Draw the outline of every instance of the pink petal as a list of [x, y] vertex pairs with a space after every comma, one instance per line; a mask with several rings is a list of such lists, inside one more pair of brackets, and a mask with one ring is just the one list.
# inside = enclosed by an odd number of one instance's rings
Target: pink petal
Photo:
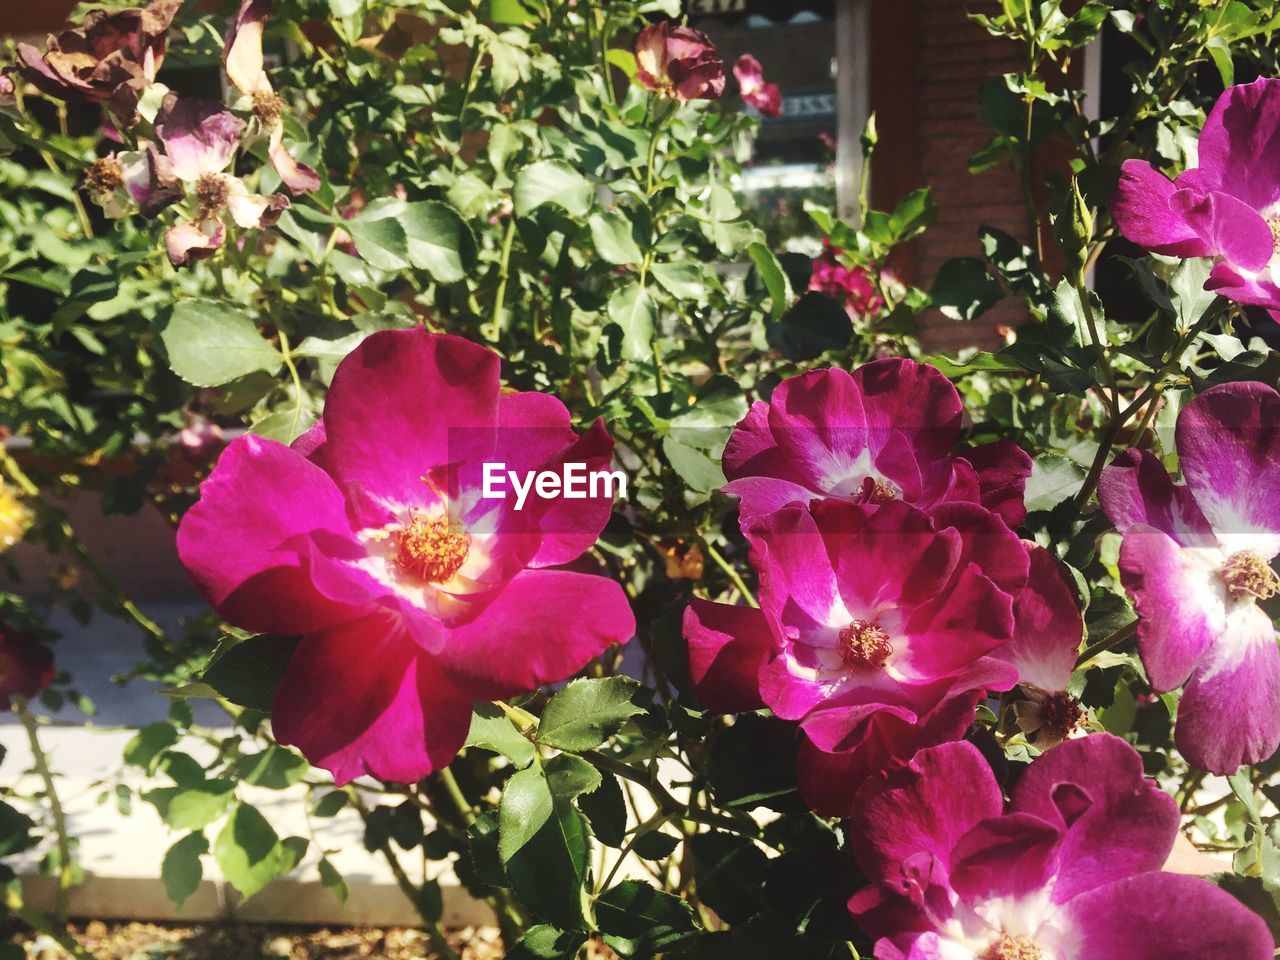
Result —
[[527, 570], [506, 584], [478, 617], [451, 630], [439, 655], [443, 668], [457, 686], [475, 699], [505, 698], [569, 678], [611, 646], [629, 641], [635, 633], [635, 618], [619, 584], [601, 577], [560, 570]]
[[1250, 549], [1268, 558], [1280, 553], [1280, 394], [1268, 384], [1253, 382], [1234, 382], [1211, 387], [1191, 401], [1177, 419], [1176, 438], [1182, 470], [1196, 501], [1226, 549]]
[[435, 495], [424, 480], [432, 471], [456, 461], [454, 443], [458, 437], [469, 453], [478, 431], [491, 437], [497, 421], [500, 361], [494, 352], [457, 337], [431, 334], [419, 329], [382, 331], [369, 336], [341, 362], [333, 378], [324, 409], [326, 463], [341, 485], [358, 487], [380, 502], [409, 506], [434, 502]]
[[953, 862], [949, 883], [963, 901], [981, 903], [1008, 897], [1013, 900], [1034, 898], [1053, 883], [1062, 832], [1051, 823], [1027, 813], [1010, 813], [980, 823], [962, 837], [951, 854]]
[[278, 122], [272, 129], [268, 147], [268, 155], [273, 167], [291, 193], [296, 196], [316, 191], [322, 186], [322, 180], [315, 169], [296, 160], [282, 142], [283, 126]]
[[193, 183], [204, 174], [219, 173], [227, 168], [239, 146], [245, 122], [218, 103], [194, 98], [179, 99], [175, 94], [168, 94], [155, 121], [155, 131], [171, 164], [173, 174], [184, 182]]
[[983, 821], [1002, 815], [1004, 803], [1000, 788], [985, 759], [973, 745], [963, 742], [952, 742], [922, 750], [904, 767], [867, 781], [858, 792], [850, 820], [849, 843], [861, 868], [873, 881], [890, 882], [903, 875], [904, 864], [924, 853], [940, 867], [943, 878], [949, 873], [952, 852], [960, 838]]
[[1261, 210], [1280, 200], [1280, 172], [1271, 160], [1280, 149], [1280, 80], [1264, 77], [1251, 83], [1231, 86], [1218, 98], [1201, 131], [1198, 152], [1198, 172], [1204, 184], [1212, 189], [1233, 194], [1253, 209]]
[[343, 497], [327, 474], [278, 442], [247, 434], [228, 445], [200, 489], [200, 499], [185, 513], [177, 533], [178, 555], [199, 591], [225, 619], [247, 630], [293, 634], [308, 632], [350, 620], [361, 613], [360, 607], [329, 600], [312, 582], [312, 541], [323, 536], [330, 546], [357, 552]]
[[243, 0], [228, 29], [223, 52], [224, 67], [229, 79], [242, 93], [269, 92], [272, 88], [264, 69], [262, 42], [265, 23], [271, 8], [271, 0]]
[[1020, 682], [1032, 684], [1047, 693], [1065, 691], [1070, 681], [1083, 637], [1083, 622], [1075, 590], [1068, 582], [1059, 564], [1047, 550], [1035, 544], [1023, 542], [1030, 558], [1030, 571], [1026, 586], [1015, 596], [1014, 609], [1015, 631], [1005, 655], [1018, 669]]
[[1062, 920], [1077, 956], [1131, 960], [1271, 960], [1275, 945], [1265, 923], [1234, 897], [1204, 879], [1153, 872], [1130, 877], [1096, 888], [1069, 902]]
[[775, 639], [766, 616], [762, 611], [744, 606], [734, 606], [693, 598], [683, 615], [683, 629], [689, 650], [689, 677], [699, 701], [710, 709], [720, 713], [737, 713], [761, 709], [764, 705], [760, 693], [760, 670], [774, 651]]
[[1212, 193], [1205, 195], [1188, 190], [1178, 190], [1173, 194], [1172, 204], [1189, 225], [1208, 246], [1211, 253], [1222, 256], [1232, 265], [1242, 270], [1256, 272], [1264, 269], [1272, 257], [1275, 243], [1269, 225], [1257, 210], [1227, 193]]
[[853, 379], [861, 395], [872, 446], [878, 449], [881, 444], [874, 437], [886, 437], [892, 431], [900, 432], [910, 439], [918, 462], [922, 464], [950, 455], [959, 437], [963, 408], [954, 386], [934, 367], [904, 358], [887, 358], [866, 363], [853, 372]]
[[977, 473], [981, 505], [998, 514], [1010, 528], [1016, 528], [1025, 518], [1024, 496], [1026, 481], [1030, 477], [1032, 462], [1030, 456], [1010, 440], [1000, 440], [961, 451], [956, 457], [969, 463]]
[[438, 665], [400, 630], [393, 618], [378, 614], [304, 637], [280, 681], [272, 711], [272, 727], [279, 742], [297, 747], [312, 763], [329, 770], [339, 785], [366, 774], [388, 781], [411, 784], [448, 764], [464, 743], [471, 721], [471, 702], [446, 679]]
[[1140, 618], [1137, 629], [1139, 650], [1149, 679], [1154, 689], [1162, 692], [1177, 688], [1184, 682], [1223, 629], [1224, 619], [1223, 596], [1225, 592], [1217, 581], [1217, 573], [1200, 560], [1196, 553], [1182, 548], [1166, 534], [1152, 527], [1137, 525], [1129, 529], [1122, 542], [1119, 563], [1122, 580]]
[[1145, 160], [1129, 159], [1122, 166], [1122, 174], [1112, 201], [1112, 212], [1117, 225], [1126, 238], [1140, 246], [1158, 253], [1183, 257], [1209, 256], [1215, 251], [1197, 232], [1172, 202], [1177, 186]]
[[1243, 764], [1260, 763], [1273, 755], [1280, 743], [1280, 652], [1270, 617], [1251, 602], [1228, 615], [1225, 630], [1192, 674], [1180, 702], [1175, 732], [1176, 746], [1193, 766], [1220, 775], [1232, 774]]
[[1166, 534], [1182, 545], [1213, 545], [1212, 530], [1187, 486], [1174, 484], [1160, 461], [1150, 452], [1130, 449], [1119, 454], [1113, 463], [1104, 469], [1098, 487], [1099, 500], [1109, 520], [1123, 533], [1135, 525], [1149, 526]]
[[183, 266], [192, 261], [208, 258], [224, 244], [225, 234], [221, 221], [213, 220], [198, 224], [186, 222], [180, 222], [166, 231], [164, 239], [168, 258], [175, 268]]
[[1124, 741], [1108, 734], [1095, 734], [1081, 739], [1069, 740], [1043, 754], [1025, 771], [1014, 792], [1010, 811], [1035, 816], [1058, 827], [1063, 832], [1057, 874], [1053, 884], [1053, 901], [1061, 903], [1084, 891], [1135, 873], [1160, 869], [1167, 858], [1178, 830], [1179, 814], [1175, 801], [1144, 774], [1141, 757]]

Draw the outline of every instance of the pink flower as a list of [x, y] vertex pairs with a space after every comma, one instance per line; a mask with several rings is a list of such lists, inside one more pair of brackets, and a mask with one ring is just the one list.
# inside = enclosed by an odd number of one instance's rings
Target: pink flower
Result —
[[1280, 171], [1270, 160], [1280, 142], [1280, 79], [1260, 78], [1252, 83], [1228, 88], [1219, 98], [1206, 121], [1199, 140], [1198, 167], [1186, 171], [1172, 181], [1146, 161], [1127, 160], [1111, 206], [1117, 224], [1127, 239], [1154, 252], [1180, 257], [1213, 257], [1217, 261], [1205, 286], [1237, 302], [1280, 310]]
[[637, 35], [635, 50], [637, 65], [636, 79], [642, 86], [667, 98], [683, 100], [716, 99], [722, 95], [725, 84], [724, 67], [713, 44], [705, 34], [695, 29], [674, 25], [664, 20], [645, 28]]
[[852, 319], [856, 320], [873, 316], [884, 307], [884, 298], [880, 296], [868, 271], [860, 266], [846, 267], [837, 258], [841, 251], [827, 244], [823, 255], [813, 260], [808, 289], [826, 294], [841, 304]]
[[751, 54], [742, 54], [733, 66], [733, 73], [739, 85], [739, 93], [742, 100], [765, 116], [775, 118], [780, 117], [782, 100], [780, 89], [777, 84], [765, 82], [762, 64]]
[[180, 181], [173, 175], [167, 159], [156, 150], [154, 145], [145, 140], [138, 143], [142, 150], [114, 152], [96, 160], [86, 168], [83, 184], [92, 201], [101, 207], [108, 218], [117, 219], [136, 211], [149, 218], [154, 217], [166, 207], [181, 199], [184, 192]]
[[27, 698], [35, 697], [53, 681], [55, 674], [52, 655], [48, 648], [33, 634], [16, 631], [0, 621], [0, 710], [8, 710], [12, 707], [11, 697], [16, 696]]
[[1271, 617], [1258, 603], [1280, 592], [1280, 580], [1270, 565], [1280, 550], [1280, 393], [1263, 383], [1227, 383], [1205, 390], [1182, 410], [1176, 426], [1176, 445], [1185, 484], [1175, 484], [1152, 453], [1129, 450], [1104, 471], [1098, 494], [1106, 514], [1123, 535], [1119, 564], [1123, 582], [1139, 615], [1138, 646], [1150, 683], [1159, 692], [1185, 686], [1174, 731], [1178, 748], [1193, 765], [1217, 774], [1231, 774], [1242, 764], [1266, 760], [1280, 743], [1280, 654]]
[[467, 736], [473, 700], [509, 697], [570, 676], [611, 645], [627, 641], [635, 630], [633, 614], [617, 582], [558, 568], [592, 546], [612, 511], [609, 498], [547, 499], [533, 495], [519, 512], [511, 499], [483, 498], [483, 462], [504, 462], [510, 471], [559, 470], [567, 462], [604, 470], [614, 446], [600, 421], [580, 436], [572, 430], [566, 408], [554, 397], [530, 392], [502, 393], [497, 354], [459, 338], [414, 331], [384, 331], [370, 336], [337, 367], [321, 421], [290, 447], [250, 435], [229, 444], [178, 531], [179, 556], [202, 592], [226, 620], [248, 630], [300, 635], [302, 639], [279, 685], [272, 714], [275, 735], [344, 782], [367, 772], [387, 781], [412, 782], [449, 763]]
[[239, 148], [245, 123], [218, 103], [195, 99], [179, 99], [170, 93], [155, 120], [156, 133], [163, 146], [171, 175], [193, 189], [196, 212], [194, 220], [176, 225], [167, 232], [165, 240], [169, 259], [175, 267], [210, 256], [224, 243], [225, 235], [221, 214], [224, 209], [229, 211], [235, 223], [242, 228], [262, 228], [275, 223], [290, 201], [282, 194], [264, 195], [252, 194], [239, 178], [226, 172]]
[[181, 6], [181, 0], [154, 0], [148, 7], [113, 10], [95, 10], [89, 13], [80, 26], [49, 36], [44, 54], [29, 44], [21, 43], [17, 45], [18, 67], [24, 78], [47, 95], [71, 102], [102, 102], [123, 122], [131, 126], [137, 121], [136, 110], [141, 95], [154, 80], [165, 54], [167, 30]]
[[283, 144], [285, 101], [275, 92], [265, 71], [262, 44], [265, 23], [270, 11], [271, 0], [243, 0], [228, 30], [223, 55], [225, 71], [233, 85], [249, 98], [255, 119], [268, 134], [268, 156], [284, 184], [296, 196], [319, 189], [321, 181], [317, 172], [309, 166], [296, 161]]
[[963, 407], [955, 388], [936, 368], [907, 359], [888, 358], [864, 364], [851, 374], [836, 368], [809, 372], [785, 380], [774, 391], [769, 402], [757, 401], [732, 435], [724, 453], [725, 491], [739, 497], [744, 518], [767, 513], [794, 501], [833, 498], [868, 504], [900, 499], [924, 509], [955, 501], [978, 503], [996, 512], [1013, 528], [1024, 518], [1023, 491], [1032, 464], [1027, 454], [1010, 441], [999, 441], [953, 453], [960, 438]]
[[848, 836], [856, 859], [872, 884], [850, 899], [849, 908], [863, 928], [878, 939], [874, 955], [881, 960], [1059, 960], [1079, 958], [1267, 960], [1274, 944], [1265, 923], [1233, 897], [1200, 878], [1160, 872], [1178, 835], [1179, 813], [1173, 799], [1144, 777], [1140, 756], [1120, 738], [1099, 734], [1057, 746], [1034, 761], [1019, 780], [1006, 807], [999, 784], [978, 749], [965, 742], [949, 743], [922, 751], [907, 767], [866, 783], [856, 797]]
[[[864, 778], [910, 758], [920, 748], [960, 737], [973, 720], [975, 704], [987, 689], [1009, 689], [1026, 673], [1056, 690], [1065, 688], [1083, 631], [1077, 608], [1052, 560], [1032, 562], [1039, 549], [1022, 544], [997, 516], [973, 503], [940, 505], [932, 516], [898, 499], [875, 507], [828, 499], [805, 507], [798, 503], [748, 521], [745, 531], [760, 580], [759, 611], [694, 599], [684, 618], [692, 681], [701, 702], [724, 713], [769, 707], [779, 717], [797, 721], [803, 734], [797, 777], [806, 801], [823, 815], [845, 815], [852, 792]], [[1033, 634], [1034, 610], [1066, 602], [1062, 617], [1041, 634]], [[1019, 625], [1019, 604], [1028, 611]]]

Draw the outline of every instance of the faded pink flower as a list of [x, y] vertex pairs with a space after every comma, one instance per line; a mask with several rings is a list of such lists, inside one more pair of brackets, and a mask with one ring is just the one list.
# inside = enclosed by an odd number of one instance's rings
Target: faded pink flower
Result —
[[847, 267], [838, 260], [841, 250], [824, 241], [824, 253], [812, 261], [812, 271], [808, 289], [826, 294], [843, 306], [851, 318], [857, 320], [875, 315], [884, 307], [885, 301], [879, 293], [869, 272], [861, 266]]
[[136, 108], [141, 95], [154, 80], [165, 54], [167, 30], [181, 6], [181, 0], [154, 0], [148, 7], [116, 10], [94, 10], [87, 15], [81, 25], [48, 37], [44, 54], [30, 44], [21, 43], [17, 45], [18, 68], [24, 78], [49, 96], [72, 102], [103, 102], [125, 125], [132, 126], [137, 121]]
[[225, 229], [220, 215], [227, 209], [236, 224], [243, 228], [261, 228], [273, 224], [290, 202], [284, 194], [262, 195], [252, 193], [238, 177], [226, 172], [239, 148], [245, 123], [219, 104], [209, 101], [178, 98], [171, 93], [166, 98], [155, 123], [155, 131], [163, 146], [172, 175], [193, 190], [196, 212], [194, 220], [176, 225], [167, 232], [165, 240], [169, 259], [175, 267], [212, 255], [225, 241]]
[[52, 653], [34, 634], [14, 630], [0, 621], [0, 710], [10, 710], [13, 696], [28, 698], [35, 697], [52, 682], [55, 676]]
[[668, 98], [681, 100], [716, 99], [722, 95], [725, 84], [724, 65], [710, 39], [701, 31], [662, 20], [643, 29], [637, 36], [635, 50], [637, 65], [636, 79], [643, 87]]
[[765, 116], [775, 118], [780, 117], [782, 101], [781, 92], [777, 84], [765, 82], [762, 64], [751, 54], [742, 54], [733, 66], [733, 73], [739, 85], [739, 93], [742, 100]]
[[262, 43], [265, 24], [270, 11], [271, 0], [243, 0], [228, 30], [223, 53], [225, 71], [233, 85], [250, 100], [254, 119], [268, 135], [268, 154], [272, 164], [286, 186], [295, 196], [319, 189], [322, 180], [313, 168], [295, 160], [283, 143], [285, 102], [274, 90], [265, 70]]

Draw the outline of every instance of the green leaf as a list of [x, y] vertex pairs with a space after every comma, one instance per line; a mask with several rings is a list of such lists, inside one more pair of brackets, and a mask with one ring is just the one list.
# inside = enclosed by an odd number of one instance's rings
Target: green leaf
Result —
[[654, 316], [651, 298], [645, 288], [636, 281], [614, 291], [607, 303], [607, 312], [609, 319], [620, 327], [623, 333], [623, 357], [633, 360], [647, 358], [650, 354], [650, 344], [654, 330]]
[[476, 263], [476, 243], [470, 228], [454, 209], [443, 203], [427, 201], [407, 204], [398, 217], [406, 235], [408, 260], [415, 267], [424, 270], [439, 283], [456, 283], [466, 278]]
[[269, 713], [279, 679], [298, 645], [298, 638], [272, 635], [259, 635], [223, 648], [230, 638], [223, 639], [201, 679], [221, 696], [238, 705]]
[[587, 833], [581, 816], [572, 804], [555, 798], [541, 768], [535, 766], [517, 772], [508, 780], [499, 808], [499, 852], [512, 888], [527, 908], [536, 915], [562, 928], [577, 927], [582, 921], [582, 883], [586, 873], [588, 848]]
[[342, 790], [334, 790], [317, 798], [312, 807], [312, 815], [321, 818], [330, 818], [337, 815], [349, 802], [349, 796]]
[[203, 878], [201, 856], [209, 851], [208, 841], [202, 833], [190, 833], [172, 845], [165, 854], [161, 866], [161, 877], [168, 898], [180, 909], [188, 898], [196, 892]]
[[655, 830], [650, 830], [638, 836], [633, 845], [632, 852], [643, 859], [654, 861], [660, 861], [669, 857], [681, 843], [680, 838]]
[[545, 160], [533, 164], [521, 170], [516, 176], [513, 191], [513, 198], [516, 214], [523, 217], [545, 204], [550, 203], [560, 207], [573, 216], [582, 217], [590, 210], [594, 199], [594, 188], [584, 175], [563, 160]]
[[129, 740], [124, 749], [123, 755], [126, 763], [143, 768], [150, 772], [154, 770], [160, 754], [165, 750], [177, 743], [179, 737], [178, 732], [172, 724], [165, 722], [156, 722], [148, 725], [140, 730]]
[[553, 696], [544, 711], [536, 736], [537, 742], [543, 745], [573, 752], [595, 749], [619, 731], [627, 719], [645, 711], [634, 700], [643, 688], [637, 681], [628, 677], [617, 676], [604, 678], [575, 680]]
[[332, 892], [340, 904], [345, 905], [349, 895], [348, 887], [342, 875], [327, 858], [321, 858], [318, 864], [318, 871], [322, 884]]
[[686, 484], [690, 493], [699, 494], [704, 499], [712, 492], [724, 486], [725, 479], [721, 465], [701, 451], [679, 441], [672, 436], [663, 437], [662, 447], [664, 455], [677, 474]]
[[681, 262], [654, 264], [651, 269], [652, 275], [661, 287], [678, 300], [700, 300], [705, 298], [707, 290], [701, 264], [685, 261]]
[[300, 781], [309, 769], [309, 763], [299, 754], [277, 744], [273, 744], [264, 751], [240, 757], [236, 763], [237, 775], [247, 784], [278, 790], [285, 789]]
[[519, 942], [506, 955], [505, 960], [572, 960], [586, 939], [586, 934], [580, 931], [561, 931], [549, 925], [540, 924], [527, 928]]
[[619, 265], [641, 263], [643, 256], [633, 223], [624, 214], [616, 212], [595, 213], [588, 221], [592, 239], [592, 244], [597, 254], [608, 263]]
[[1036, 458], [1026, 485], [1025, 502], [1028, 512], [1051, 509], [1077, 492], [1084, 477], [1084, 470], [1073, 461], [1059, 455], [1047, 454]]
[[763, 243], [753, 243], [746, 248], [757, 272], [770, 296], [770, 318], [776, 321], [780, 318], [790, 304], [791, 290], [789, 279], [776, 256]]
[[178, 302], [160, 334], [172, 371], [188, 383], [203, 387], [219, 386], [257, 371], [275, 374], [284, 363], [281, 354], [264, 339], [249, 316], [229, 304], [207, 299], [190, 299]]
[[767, 330], [767, 342], [790, 360], [811, 360], [828, 350], [841, 349], [847, 345], [853, 334], [852, 322], [843, 308], [827, 295], [814, 291], [805, 293], [779, 321], [770, 325]]
[[144, 794], [143, 798], [154, 805], [162, 819], [172, 828], [178, 830], [200, 830], [223, 815], [234, 796], [234, 781], [214, 778], [196, 786], [156, 788]]
[[759, 890], [768, 861], [762, 850], [748, 839], [718, 832], [697, 834], [689, 840], [700, 900], [713, 909], [724, 920], [732, 924], [742, 923], [750, 919], [764, 905]]
[[[354, 240], [358, 254], [372, 266], [386, 270], [397, 271], [408, 267], [408, 238], [405, 230], [397, 220], [388, 215], [379, 215], [382, 209], [371, 204], [361, 215], [348, 221], [346, 228]], [[374, 215], [366, 216], [372, 208]]]
[[993, 306], [1003, 298], [1004, 292], [996, 278], [990, 273], [985, 262], [977, 257], [960, 257], [946, 260], [939, 269], [930, 293], [934, 306], [950, 319], [968, 322], [974, 320]]
[[251, 897], [282, 872], [286, 855], [275, 831], [257, 809], [241, 802], [234, 809], [215, 841], [214, 854], [224, 876], [243, 897]]
[[601, 774], [588, 762], [572, 754], [564, 753], [553, 757], [544, 764], [545, 773], [550, 790], [556, 798], [567, 801], [572, 800], [582, 794], [587, 794], [596, 790], [602, 782]]
[[580, 795], [577, 800], [579, 808], [587, 818], [594, 836], [602, 843], [619, 849], [625, 841], [628, 816], [624, 798], [616, 776], [607, 773], [602, 775], [600, 784], [594, 791]]
[[625, 881], [602, 894], [596, 901], [597, 922], [608, 944], [622, 956], [630, 958], [647, 958], [667, 951], [697, 934], [698, 929], [692, 909], [684, 900], [641, 881]]
[[33, 847], [39, 842], [39, 838], [30, 833], [35, 824], [33, 820], [6, 802], [0, 800], [0, 857], [5, 857]]
[[477, 702], [474, 708], [471, 725], [465, 745], [489, 750], [507, 757], [518, 768], [526, 768], [535, 756], [535, 748], [531, 742], [517, 730], [503, 710], [491, 703]]

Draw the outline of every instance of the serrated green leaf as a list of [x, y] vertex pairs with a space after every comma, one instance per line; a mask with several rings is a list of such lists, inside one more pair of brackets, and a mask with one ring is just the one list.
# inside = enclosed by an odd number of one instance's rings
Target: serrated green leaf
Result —
[[209, 851], [208, 839], [201, 833], [190, 833], [172, 845], [165, 854], [161, 866], [161, 877], [167, 896], [180, 910], [187, 899], [196, 892], [203, 878], [201, 856]]
[[286, 854], [275, 831], [257, 809], [241, 802], [235, 807], [215, 841], [213, 851], [224, 876], [243, 897], [250, 898], [280, 874], [286, 862]]
[[770, 296], [770, 318], [776, 321], [781, 317], [790, 304], [791, 296], [790, 282], [777, 257], [763, 243], [752, 243], [747, 247], [747, 252]]
[[544, 711], [536, 736], [537, 743], [572, 752], [594, 749], [615, 734], [628, 719], [645, 711], [635, 701], [643, 686], [629, 677], [616, 677], [576, 680], [554, 695]]
[[219, 386], [258, 371], [274, 375], [284, 363], [281, 354], [264, 339], [249, 316], [229, 304], [207, 299], [191, 299], [178, 302], [160, 335], [173, 372], [187, 382], [202, 387]]
[[465, 745], [487, 749], [505, 756], [519, 768], [527, 767], [536, 754], [533, 745], [513, 724], [506, 714], [494, 704], [479, 702], [474, 707], [471, 725]]
[[516, 176], [513, 191], [513, 198], [516, 214], [523, 217], [545, 204], [550, 203], [560, 207], [574, 217], [582, 217], [590, 210], [594, 197], [594, 188], [583, 174], [562, 160], [543, 160], [522, 169]]
[[634, 264], [640, 263], [643, 257], [632, 221], [620, 212], [604, 212], [593, 215], [588, 222], [594, 250], [606, 262], [617, 265]]

